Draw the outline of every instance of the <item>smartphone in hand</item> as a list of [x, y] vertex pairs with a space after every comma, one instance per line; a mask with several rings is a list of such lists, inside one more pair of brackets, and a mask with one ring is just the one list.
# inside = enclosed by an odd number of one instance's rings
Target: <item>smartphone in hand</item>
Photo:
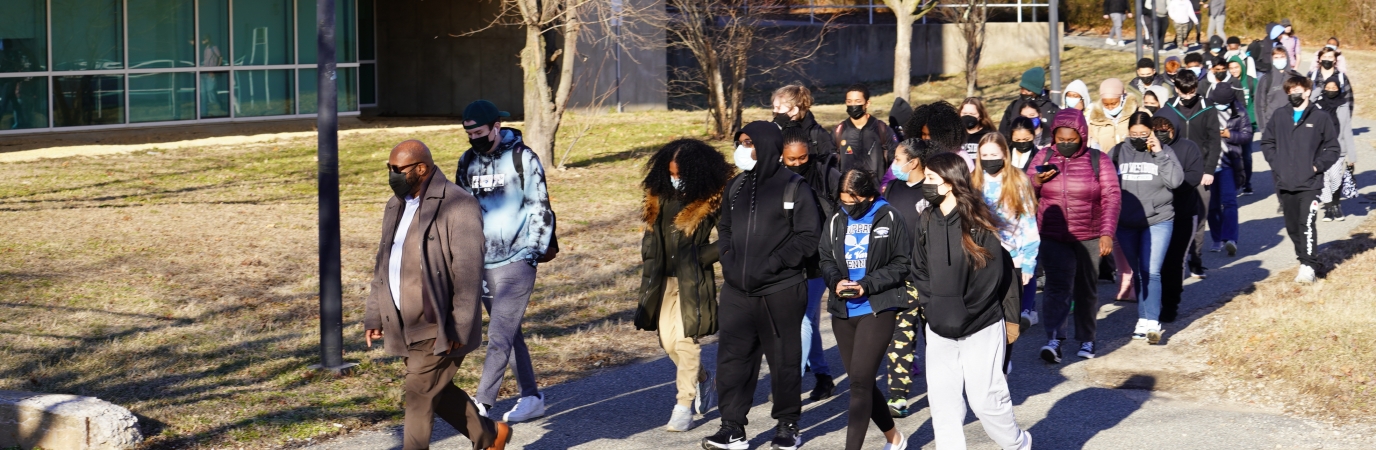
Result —
[[1041, 165], [1035, 166], [1035, 169], [1038, 174], [1045, 173], [1057, 170], [1056, 166], [1052, 164]]

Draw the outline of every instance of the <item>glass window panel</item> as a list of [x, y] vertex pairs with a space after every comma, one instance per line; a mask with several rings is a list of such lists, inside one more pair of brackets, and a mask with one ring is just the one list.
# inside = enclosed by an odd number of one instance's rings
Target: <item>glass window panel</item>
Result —
[[376, 60], [375, 44], [374, 11], [374, 0], [359, 0], [358, 5], [358, 17], [357, 21], [358, 25], [359, 57], [360, 60]]
[[47, 70], [46, 6], [44, 0], [5, 0], [3, 10], [0, 14], [0, 72], [30, 72]]
[[124, 123], [124, 75], [79, 75], [53, 77], [54, 123], [57, 127], [119, 124]]
[[131, 123], [189, 120], [196, 118], [196, 74], [191, 72], [173, 73], [129, 74], [129, 105], [128, 109]]
[[[341, 63], [357, 61], [355, 47], [356, 43], [355, 22], [355, 8], [353, 0], [336, 0], [336, 60]], [[318, 51], [316, 19], [316, 12], [317, 2], [313, 0], [298, 0], [297, 30], [300, 34], [297, 41], [299, 49], [299, 64], [316, 64]]]
[[229, 110], [230, 100], [229, 72], [207, 72], [200, 74], [201, 112], [201, 118], [222, 118], [230, 116]]
[[[127, 0], [129, 28], [128, 36], [129, 54], [129, 64], [131, 69], [165, 68], [176, 67], [192, 67], [196, 65], [195, 25], [194, 14], [195, 0]], [[131, 93], [134, 88], [134, 81], [131, 75]]]
[[[357, 81], [357, 68], [338, 68], [336, 81], [337, 99], [337, 112], [349, 112], [358, 110]], [[315, 114], [318, 110], [318, 96], [317, 69], [300, 69], [300, 99], [299, 114]]]
[[233, 83], [235, 116], [240, 117], [287, 115], [294, 114], [294, 70], [283, 69], [281, 70], [243, 70], [233, 72]]
[[359, 98], [360, 104], [377, 104], [376, 93], [375, 65], [371, 64], [362, 64], [360, 67], [360, 93]]
[[199, 0], [200, 52], [200, 65], [204, 67], [229, 65], [229, 7], [228, 0]]
[[12, 78], [0, 78], [0, 130], [38, 128], [48, 128], [48, 112], [47, 77], [14, 77]]
[[123, 68], [123, 14], [120, 0], [51, 0], [52, 16], [52, 52], [53, 70], [62, 71], [116, 69]]
[[291, 0], [234, 0], [233, 5], [234, 57], [234, 65], [270, 65], [293, 64], [293, 17]]

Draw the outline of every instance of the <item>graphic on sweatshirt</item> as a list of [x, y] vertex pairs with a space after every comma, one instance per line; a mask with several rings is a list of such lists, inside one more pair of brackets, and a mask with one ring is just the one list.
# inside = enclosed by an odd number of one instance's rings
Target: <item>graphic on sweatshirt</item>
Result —
[[[484, 267], [488, 269], [499, 267], [512, 262], [523, 261], [533, 264], [547, 250], [554, 228], [554, 217], [549, 201], [543, 168], [537, 156], [523, 142], [519, 131], [503, 128], [500, 133], [502, 140], [495, 152], [487, 153], [469, 151], [466, 167], [459, 167], [455, 182], [477, 199], [482, 209], [484, 234], [486, 239]], [[517, 173], [514, 158], [521, 158], [522, 173]]]
[[1159, 175], [1160, 168], [1158, 164], [1146, 162], [1126, 162], [1119, 164], [1118, 170], [1121, 175], [1121, 179], [1125, 181], [1150, 181]]

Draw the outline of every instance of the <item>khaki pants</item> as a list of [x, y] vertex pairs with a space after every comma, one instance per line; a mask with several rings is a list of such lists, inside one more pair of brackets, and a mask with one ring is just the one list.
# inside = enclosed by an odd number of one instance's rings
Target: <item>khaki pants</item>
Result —
[[473, 449], [485, 449], [493, 446], [496, 435], [494, 422], [480, 415], [469, 395], [452, 383], [452, 379], [463, 359], [438, 356], [433, 354], [434, 338], [410, 344], [405, 360], [406, 372], [404, 383], [404, 408], [403, 449], [408, 450], [429, 449], [435, 414], [440, 417], [473, 442]]
[[701, 364], [701, 354], [700, 345], [692, 338], [685, 337], [681, 306], [679, 299], [679, 285], [676, 277], [667, 277], [665, 281], [664, 295], [661, 304], [658, 327], [661, 344], [669, 357], [677, 367], [676, 376], [677, 395], [676, 400], [679, 405], [690, 407], [697, 394], [697, 383], [706, 380], [706, 373]]

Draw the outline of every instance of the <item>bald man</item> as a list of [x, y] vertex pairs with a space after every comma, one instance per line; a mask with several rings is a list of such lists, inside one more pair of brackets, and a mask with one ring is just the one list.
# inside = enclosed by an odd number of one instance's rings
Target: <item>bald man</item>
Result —
[[512, 434], [506, 423], [495, 423], [482, 415], [470, 396], [451, 382], [465, 355], [477, 348], [482, 337], [481, 302], [484, 247], [482, 214], [477, 200], [446, 178], [434, 163], [430, 150], [421, 141], [409, 140], [395, 146], [387, 163], [389, 184], [394, 194], [387, 202], [382, 225], [382, 235], [365, 312], [365, 341], [370, 348], [374, 339], [383, 339], [386, 353], [404, 358], [406, 369], [404, 384], [404, 427], [403, 450], [429, 449], [433, 422], [436, 414], [473, 442], [473, 449], [504, 449]]
[[1107, 151], [1125, 140], [1128, 134], [1128, 120], [1132, 113], [1138, 111], [1141, 105], [1140, 99], [1134, 95], [1126, 92], [1125, 85], [1119, 78], [1109, 78], [1102, 82], [1099, 88], [1099, 95], [1098, 100], [1089, 104], [1085, 114], [1089, 127], [1089, 138], [1092, 143], [1097, 143], [1099, 149]]

